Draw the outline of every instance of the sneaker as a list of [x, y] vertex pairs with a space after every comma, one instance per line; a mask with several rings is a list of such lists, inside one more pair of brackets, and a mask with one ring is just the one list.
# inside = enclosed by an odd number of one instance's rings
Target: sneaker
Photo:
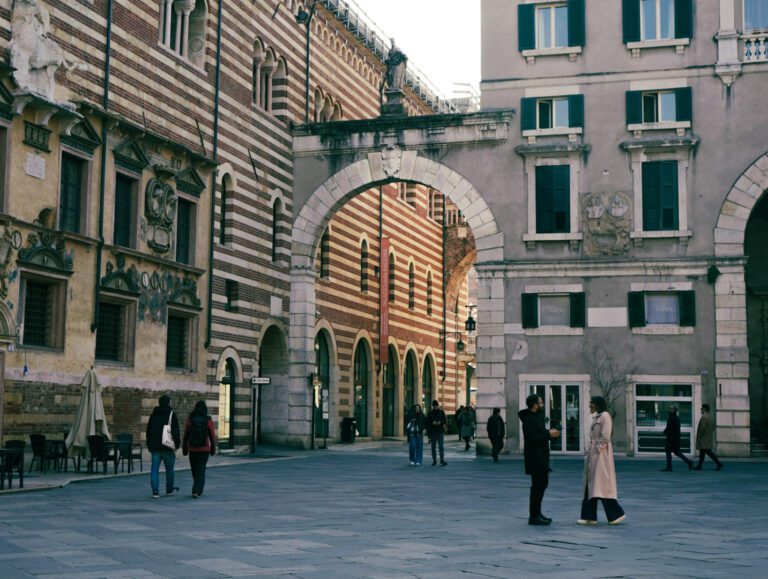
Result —
[[529, 518], [528, 523], [529, 525], [542, 526], [547, 526], [551, 524], [551, 520], [544, 519], [544, 518], [540, 516], [536, 516], [538, 517]]
[[417, 465], [416, 464], [414, 461], [410, 461], [410, 465], [413, 466]]
[[596, 525], [598, 524], [596, 520], [583, 519], [579, 519], [578, 521], [577, 519], [577, 524], [582, 525]]
[[423, 464], [419, 462], [420, 463], [415, 463], [416, 466], [420, 466]]
[[178, 493], [180, 489], [178, 488], [180, 487], [173, 487], [173, 489], [169, 491], [166, 492], [166, 496], [169, 496]]
[[617, 525], [621, 523], [621, 522], [625, 520], [625, 515], [623, 515], [614, 520], [609, 522], [609, 525]]
[[193, 492], [192, 495], [192, 497], [196, 499], [199, 498], [200, 495], [198, 494]]
[[155, 499], [159, 498], [159, 493], [157, 492], [153, 492], [152, 494], [152, 498]]

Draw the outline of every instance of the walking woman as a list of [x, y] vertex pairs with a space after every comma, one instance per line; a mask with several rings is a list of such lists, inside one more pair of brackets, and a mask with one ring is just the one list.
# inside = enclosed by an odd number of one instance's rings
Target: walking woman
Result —
[[409, 446], [410, 466], [421, 466], [423, 459], [423, 436], [426, 425], [426, 417], [423, 413], [420, 404], [415, 404], [412, 409], [407, 427], [407, 431]]
[[213, 421], [208, 413], [205, 401], [201, 400], [196, 403], [194, 410], [190, 414], [185, 423], [182, 449], [185, 456], [189, 454], [190, 465], [193, 478], [192, 497], [199, 498], [203, 493], [205, 482], [205, 474], [208, 457], [215, 454], [216, 439]]
[[465, 442], [465, 451], [470, 450], [470, 439], [474, 436], [475, 424], [475, 417], [469, 406], [464, 411], [461, 418], [460, 435]]
[[612, 427], [612, 419], [608, 411], [605, 399], [600, 396], [595, 396], [590, 399], [589, 409], [593, 413], [589, 444], [585, 457], [584, 474], [584, 496], [581, 511], [581, 518], [576, 522], [581, 525], [597, 525], [597, 504], [598, 500], [602, 501], [609, 524], [614, 525], [618, 524], [625, 519], [625, 514], [617, 500], [617, 488], [612, 445], [611, 441]]

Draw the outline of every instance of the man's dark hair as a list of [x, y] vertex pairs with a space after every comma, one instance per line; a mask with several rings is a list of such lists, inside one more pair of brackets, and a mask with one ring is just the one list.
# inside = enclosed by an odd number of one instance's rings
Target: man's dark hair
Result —
[[708, 412], [710, 411], [710, 406], [708, 404], [704, 403], [703, 405], [702, 403], [702, 409]]
[[169, 407], [170, 405], [170, 400], [171, 402], [170, 396], [164, 394], [159, 397], [159, 405], [162, 407]]
[[439, 406], [439, 404], [438, 400], [433, 400], [432, 402], [432, 406], [435, 407]]
[[500, 408], [496, 407], [494, 407], [492, 413], [493, 411], [493, 415], [498, 415], [500, 412]]
[[526, 399], [526, 405], [528, 409], [531, 409], [534, 405], [538, 403], [539, 397], [539, 395], [535, 394], [530, 394]]
[[607, 411], [607, 404], [605, 398], [601, 396], [593, 396], [590, 400], [594, 405], [598, 413], [601, 413]]

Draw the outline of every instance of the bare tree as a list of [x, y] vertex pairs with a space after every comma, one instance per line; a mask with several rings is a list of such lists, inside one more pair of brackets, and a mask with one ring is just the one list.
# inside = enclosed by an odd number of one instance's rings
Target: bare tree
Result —
[[605, 399], [607, 406], [612, 417], [616, 417], [617, 404], [624, 397], [630, 376], [636, 373], [636, 367], [628, 364], [620, 364], [609, 352], [604, 339], [588, 339], [583, 345], [583, 357], [590, 368], [593, 382], [600, 390], [601, 394]]

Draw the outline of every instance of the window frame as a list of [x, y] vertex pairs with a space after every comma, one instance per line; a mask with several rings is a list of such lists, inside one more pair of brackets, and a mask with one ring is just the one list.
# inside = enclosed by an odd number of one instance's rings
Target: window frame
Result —
[[[135, 358], [135, 343], [137, 311], [137, 300], [116, 295], [109, 293], [101, 293], [99, 296], [99, 306], [105, 303], [120, 306], [123, 310], [123, 333], [119, 347], [120, 353], [118, 360], [107, 359], [98, 357], [98, 328], [95, 336], [96, 343], [94, 354], [94, 360], [99, 365], [129, 367], [133, 367]], [[101, 321], [101, 310], [99, 313], [99, 321]]]
[[[139, 226], [139, 195], [141, 188], [141, 175], [122, 170], [116, 170], [115, 175], [114, 192], [112, 241], [114, 246], [132, 249], [137, 249], [138, 244], [137, 242]], [[118, 204], [117, 200], [118, 190], [118, 180], [121, 178], [131, 180], [131, 200], [129, 212], [130, 229], [129, 234], [129, 243], [125, 245], [118, 243], [117, 236], [117, 218]]]
[[645, 34], [647, 26], [643, 5], [648, 0], [640, 0], [640, 36], [641, 42], [647, 43], [648, 42], [675, 40], [675, 0], [669, 0], [671, 3], [672, 18], [670, 24], [669, 36], [661, 37], [661, 20], [662, 16], [661, 3], [665, 0], [652, 0], [654, 3], [654, 25], [657, 31], [655, 38], [645, 38]]
[[[26, 349], [31, 349], [62, 353], [65, 349], [67, 315], [67, 294], [68, 282], [67, 278], [48, 274], [43, 274], [28, 270], [21, 270], [20, 275], [20, 283], [18, 321], [19, 333], [19, 344]], [[50, 327], [46, 328], [46, 339], [51, 345], [30, 344], [26, 342], [26, 325], [28, 286], [30, 282], [51, 287], [55, 293], [49, 298], [52, 306], [52, 311], [50, 315]]]
[[[166, 316], [166, 348], [165, 371], [171, 373], [193, 373], [197, 371], [198, 357], [198, 336], [199, 316], [196, 311], [191, 311], [186, 308], [175, 306], [169, 304]], [[168, 335], [170, 328], [169, 320], [171, 316], [182, 319], [186, 325], [185, 332], [185, 367], [168, 366], [168, 350], [169, 342]]]
[[[585, 4], [583, 0], [526, 0], [525, 3], [518, 4], [518, 49], [528, 64], [534, 64], [536, 57], [566, 55], [571, 62], [575, 62], [585, 43], [586, 31], [586, 15]], [[564, 46], [556, 46], [548, 48], [542, 48], [540, 42], [538, 15], [543, 9], [565, 7], [566, 13], [567, 38]], [[550, 29], [554, 45], [556, 33], [556, 10], [552, 10], [550, 17]]]
[[[761, 28], [747, 28], [747, 2], [750, 0], [742, 0], [741, 6], [742, 10], [742, 18], [743, 34], [749, 36], [755, 36], [768, 34], [768, 2], [766, 2], [765, 11], [766, 9], [765, 19], [766, 17], [765, 26]], [[760, 0], [764, 2], [766, 0]]]
[[[182, 41], [186, 40], [185, 46], [175, 46], [177, 36], [183, 35], [184, 29], [184, 19], [179, 19], [173, 7], [176, 2], [181, 0], [159, 0], [158, 39], [157, 43], [159, 47], [197, 69], [203, 72], [205, 64], [207, 46], [208, 20], [208, 3], [203, 1], [199, 12], [197, 7], [198, 0], [194, 0], [193, 9], [185, 16], [190, 23], [186, 28], [187, 39], [179, 39]], [[189, 53], [190, 33], [202, 31], [202, 34], [195, 34], [196, 38], [202, 38], [202, 50], [195, 53], [196, 58], [191, 57]], [[196, 13], [202, 16], [203, 21], [199, 31], [195, 30], [191, 23], [191, 16]], [[170, 14], [170, 22], [166, 21]]]
[[[536, 5], [534, 12], [535, 38], [535, 45], [537, 50], [543, 50], [562, 49], [568, 47], [568, 31], [569, 7], [567, 2], [556, 2]], [[548, 27], [551, 40], [551, 45], [547, 46], [542, 46], [540, 35], [540, 26], [539, 15], [546, 10], [550, 11]], [[561, 45], [557, 44], [556, 36], [557, 34], [557, 8], [565, 8], [566, 33], [565, 44]]]
[[[528, 336], [583, 336], [587, 325], [587, 313], [586, 296], [582, 284], [561, 284], [559, 285], [526, 285], [521, 296], [521, 324], [524, 334]], [[541, 298], [556, 297], [565, 297], [569, 297], [568, 325], [541, 325]], [[536, 321], [530, 317], [535, 309]]]
[[[66, 146], [62, 145], [59, 156], [58, 186], [57, 199], [57, 230], [67, 233], [78, 235], [87, 236], [90, 222], [88, 210], [90, 206], [89, 202], [90, 197], [92, 170], [92, 158], [89, 156]], [[82, 163], [81, 178], [79, 200], [79, 213], [78, 230], [74, 231], [62, 228], [62, 215], [63, 177], [64, 163], [65, 156], [78, 160]]]
[[[697, 317], [696, 305], [697, 297], [692, 282], [648, 282], [646, 283], [631, 283], [631, 290], [628, 295], [628, 319], [631, 332], [638, 335], [690, 335], [695, 332]], [[679, 304], [678, 309], [678, 324], [647, 323], [646, 294], [668, 294], [673, 293], [678, 295]], [[640, 320], [633, 318], [640, 312], [634, 312], [635, 308], [640, 305], [641, 298], [643, 319], [641, 324]], [[637, 300], [635, 306], [633, 306], [633, 300]]]
[[[196, 253], [198, 210], [198, 202], [192, 197], [182, 194], [177, 189], [176, 193], [177, 197], [176, 220], [175, 224], [176, 228], [174, 251], [174, 259], [178, 263], [195, 267], [197, 257]], [[187, 237], [188, 254], [185, 260], [181, 260], [179, 254], [179, 241], [181, 234], [181, 222], [180, 215], [182, 204], [188, 205], [190, 210]]]

